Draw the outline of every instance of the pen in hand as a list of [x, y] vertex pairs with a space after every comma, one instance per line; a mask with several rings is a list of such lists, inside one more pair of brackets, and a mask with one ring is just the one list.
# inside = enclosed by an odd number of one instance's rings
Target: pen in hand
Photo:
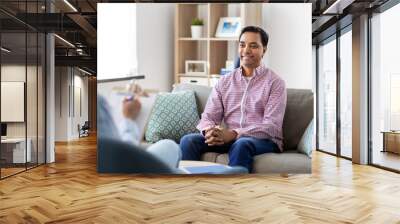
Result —
[[124, 117], [129, 118], [133, 120], [137, 117], [139, 113], [141, 108], [141, 104], [138, 98], [133, 96], [127, 96], [123, 99], [122, 106], [122, 110]]
[[133, 96], [131, 95], [126, 97], [125, 96], [125, 101], [132, 101], [133, 100]]

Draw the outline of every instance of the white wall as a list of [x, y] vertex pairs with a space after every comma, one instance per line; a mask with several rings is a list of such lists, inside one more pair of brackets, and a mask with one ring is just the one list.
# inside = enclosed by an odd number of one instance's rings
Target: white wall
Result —
[[271, 4], [263, 4], [263, 17], [262, 26], [268, 33], [270, 37], [266, 56], [264, 56], [264, 63], [284, 79], [288, 88], [297, 88], [312, 89], [312, 54], [311, 7], [311, 3], [301, 4], [273, 3]]
[[69, 116], [68, 111], [68, 87], [69, 83], [68, 76], [68, 69], [67, 67], [56, 67], [55, 70], [55, 113], [55, 141], [67, 141], [67, 136], [68, 131], [67, 118]]
[[137, 4], [137, 38], [138, 60], [138, 68], [139, 74], [145, 75], [145, 79], [138, 82], [144, 89], [154, 89], [162, 91], [171, 91], [173, 82], [174, 56], [174, 24], [175, 4], [160, 4], [146, 3], [144, 4]]
[[83, 74], [76, 70], [75, 69], [75, 74], [74, 79], [75, 77], [74, 83], [75, 87], [79, 87], [81, 90], [81, 103], [82, 107], [81, 110], [82, 110], [80, 115], [75, 117], [79, 120], [77, 120], [81, 125], [86, 121], [88, 121], [88, 77], [86, 76], [82, 76]]
[[[28, 136], [36, 130], [36, 119], [37, 121], [36, 110], [37, 105], [36, 104], [37, 100], [36, 93], [36, 80], [31, 80], [32, 77], [29, 77], [33, 73], [36, 77], [36, 66], [28, 66], [16, 64], [5, 64], [1, 66], [1, 82], [23, 82], [30, 85], [31, 87], [34, 86], [34, 88], [27, 88], [27, 106], [32, 108], [27, 108], [27, 122], [8, 122], [7, 133], [8, 137], [24, 137], [26, 125], [28, 125]], [[1, 108], [3, 114], [5, 110], [10, 110], [10, 108]], [[28, 81], [27, 83], [25, 79], [26, 71], [28, 75]], [[22, 112], [24, 109], [22, 107]]]
[[[79, 70], [68, 67], [56, 67], [55, 94], [55, 141], [67, 141], [78, 138], [78, 130], [77, 128], [78, 124], [83, 125], [88, 119], [88, 78], [82, 76], [83, 74]], [[81, 95], [82, 117], [79, 111], [78, 103], [76, 96], [79, 89], [80, 89]]]
[[[103, 3], [98, 6], [99, 13], [98, 20], [98, 79], [123, 77], [129, 75], [145, 75], [145, 79], [138, 82], [144, 89], [152, 89], [160, 91], [167, 91], [171, 90], [173, 79], [174, 53], [174, 22], [175, 4], [155, 4], [151, 3], [139, 4], [130, 3], [122, 4]], [[119, 26], [113, 26], [116, 22]]]
[[100, 3], [98, 6], [98, 27], [97, 32], [98, 52], [97, 56], [98, 80], [130, 76], [131, 75], [136, 75], [137, 69], [136, 26], [136, 8], [137, 4], [129, 3], [121, 3], [117, 4], [109, 3]]

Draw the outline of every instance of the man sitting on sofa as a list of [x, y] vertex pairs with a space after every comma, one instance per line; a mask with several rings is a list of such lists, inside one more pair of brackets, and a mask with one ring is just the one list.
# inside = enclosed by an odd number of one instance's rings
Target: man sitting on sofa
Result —
[[[264, 30], [258, 27], [248, 26], [243, 29], [239, 37], [239, 54], [241, 67], [236, 69], [229, 74], [222, 76], [214, 88], [208, 100], [200, 121], [197, 127], [202, 134], [188, 134], [182, 138], [180, 144], [183, 160], [200, 160], [201, 155], [206, 152], [229, 153], [229, 166], [245, 166], [250, 172], [252, 171], [253, 157], [260, 154], [274, 152], [281, 152], [283, 148], [282, 126], [286, 105], [286, 90], [284, 81], [270, 69], [265, 67], [261, 61], [267, 49], [268, 35]], [[222, 120], [226, 127], [222, 128]]]

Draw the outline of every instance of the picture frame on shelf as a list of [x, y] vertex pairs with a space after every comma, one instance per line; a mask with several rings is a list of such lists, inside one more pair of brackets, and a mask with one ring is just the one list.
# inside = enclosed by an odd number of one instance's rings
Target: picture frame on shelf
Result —
[[215, 35], [215, 37], [222, 38], [226, 38], [239, 37], [242, 27], [242, 19], [239, 17], [221, 17], [219, 20], [219, 21]]
[[207, 76], [207, 62], [202, 60], [186, 60], [185, 63], [185, 73], [186, 75], [197, 76]]

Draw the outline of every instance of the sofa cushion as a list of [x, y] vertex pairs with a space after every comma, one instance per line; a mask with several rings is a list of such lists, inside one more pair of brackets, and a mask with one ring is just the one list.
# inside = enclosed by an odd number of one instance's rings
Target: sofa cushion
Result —
[[304, 154], [296, 151], [288, 151], [281, 153], [268, 153], [264, 154], [254, 157], [253, 170], [254, 173], [311, 173], [311, 158]]
[[[208, 153], [203, 153], [201, 157], [201, 160], [204, 161], [213, 162], [215, 163], [217, 159], [218, 156], [222, 154], [214, 152], [213, 152], [206, 152]], [[223, 164], [228, 164], [226, 163], [220, 163]]]
[[[311, 173], [311, 158], [304, 154], [300, 153], [296, 151], [286, 151], [282, 153], [267, 153], [260, 155], [254, 157], [253, 168], [253, 173]], [[220, 154], [212, 152], [203, 153], [202, 160], [206, 161], [219, 163], [228, 165], [229, 161], [229, 157], [228, 154]]]
[[174, 85], [173, 92], [189, 90], [191, 90], [195, 92], [196, 101], [198, 108], [198, 113], [200, 116], [202, 112], [203, 112], [209, 96], [212, 90], [212, 87], [203, 86], [199, 85], [182, 83], [180, 84], [178, 84]]
[[197, 123], [199, 122], [199, 118], [197, 111], [195, 96], [193, 91], [178, 91], [180, 92], [166, 93], [161, 93], [157, 96], [147, 127], [145, 135], [146, 141], [151, 142], [156, 142], [163, 139], [171, 139], [177, 142], [186, 134], [195, 132]]
[[284, 150], [293, 150], [297, 149], [297, 146], [305, 130], [312, 119], [314, 114], [313, 109], [314, 105], [313, 98], [313, 93], [311, 90], [299, 89], [287, 89], [287, 104], [283, 124], [283, 140]]
[[311, 121], [305, 131], [298, 145], [297, 150], [298, 151], [307, 155], [311, 158], [312, 151], [313, 147], [313, 139], [312, 137], [314, 133], [314, 129], [313, 122]]
[[227, 164], [229, 164], [229, 155], [226, 153], [222, 154], [219, 154], [216, 158], [216, 163]]

